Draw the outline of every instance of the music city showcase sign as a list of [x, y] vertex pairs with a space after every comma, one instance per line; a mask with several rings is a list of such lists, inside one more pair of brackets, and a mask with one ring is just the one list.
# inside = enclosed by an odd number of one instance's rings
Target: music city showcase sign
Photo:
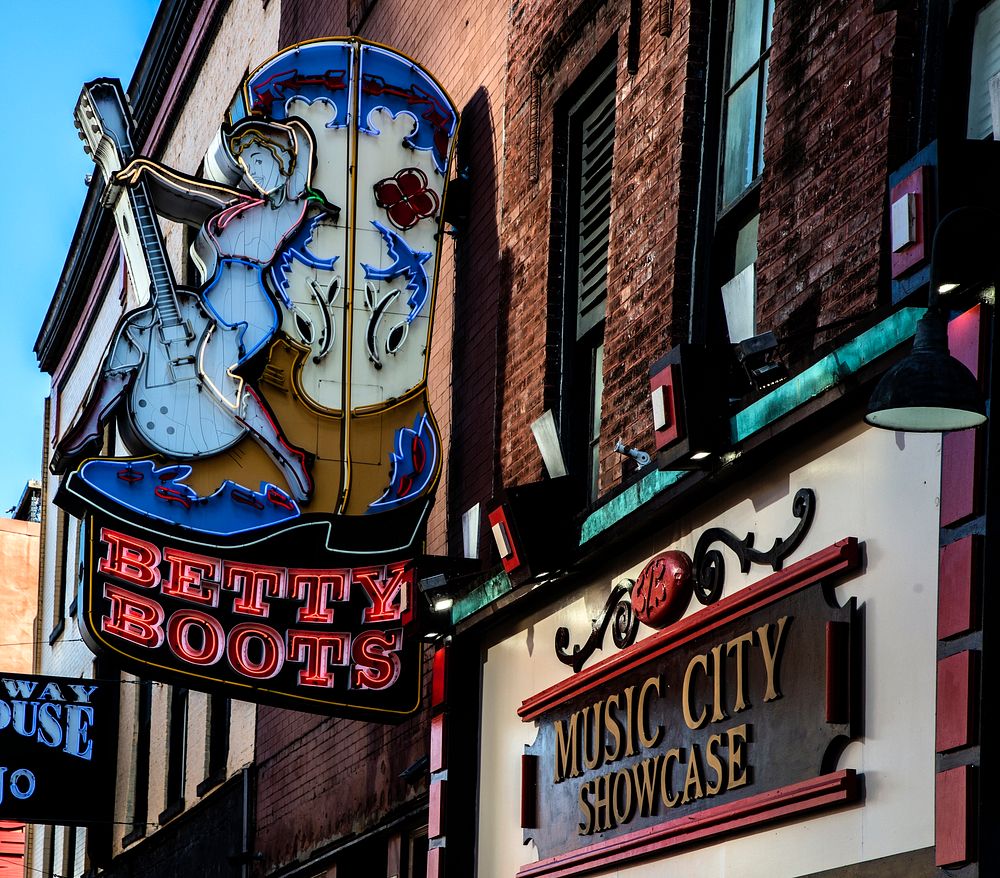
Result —
[[[455, 106], [429, 73], [393, 50], [356, 39], [320, 39], [285, 49], [246, 77], [219, 130], [200, 176], [192, 176], [137, 154], [128, 104], [117, 80], [97, 80], [83, 88], [76, 123], [105, 183], [104, 202], [114, 214], [131, 282], [142, 303], [121, 318], [87, 399], [57, 444], [51, 466], [64, 477], [57, 502], [87, 521], [84, 634], [92, 648], [145, 675], [282, 705], [392, 721], [413, 712], [420, 702], [420, 649], [416, 641], [415, 562], [441, 467], [441, 442], [428, 401], [427, 368], [443, 226], [442, 210], [458, 121]], [[157, 216], [185, 223], [193, 232], [190, 255], [201, 282], [191, 289], [176, 284]], [[115, 452], [94, 457], [114, 423]]]

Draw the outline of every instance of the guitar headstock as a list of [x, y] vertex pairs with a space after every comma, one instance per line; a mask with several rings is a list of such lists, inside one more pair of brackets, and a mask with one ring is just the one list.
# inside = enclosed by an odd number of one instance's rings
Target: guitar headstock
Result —
[[74, 120], [86, 153], [94, 158], [106, 181], [110, 183], [114, 173], [121, 169], [133, 156], [131, 112], [120, 82], [116, 79], [99, 79], [84, 85], [75, 109]]

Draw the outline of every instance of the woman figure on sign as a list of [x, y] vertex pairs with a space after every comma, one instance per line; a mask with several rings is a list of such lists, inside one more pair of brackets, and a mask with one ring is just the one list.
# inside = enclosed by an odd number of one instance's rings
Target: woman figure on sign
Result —
[[198, 229], [191, 255], [201, 276], [200, 297], [211, 319], [197, 346], [196, 364], [201, 382], [236, 423], [258, 441], [284, 475], [295, 498], [308, 501], [313, 489], [305, 453], [289, 444], [274, 417], [253, 386], [280, 321], [277, 299], [292, 307], [282, 291], [281, 278], [290, 256], [313, 268], [331, 269], [337, 257], [325, 260], [312, 257], [306, 246], [316, 223], [329, 214], [335, 219], [340, 211], [309, 186], [314, 148], [310, 129], [298, 119], [279, 124], [250, 117], [222, 134], [220, 172], [232, 182], [242, 181], [247, 190], [187, 176], [143, 157], [132, 161], [115, 176], [115, 183], [129, 187], [145, 182], [156, 213]]

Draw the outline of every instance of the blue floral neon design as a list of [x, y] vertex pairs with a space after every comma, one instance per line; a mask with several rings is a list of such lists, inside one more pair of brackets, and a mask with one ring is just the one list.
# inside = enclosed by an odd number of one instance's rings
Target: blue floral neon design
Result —
[[[367, 513], [373, 513], [395, 508], [416, 498], [426, 490], [436, 470], [437, 460], [437, 448], [436, 437], [427, 414], [417, 415], [412, 428], [404, 427], [396, 431], [394, 451], [390, 454], [391, 478], [389, 487], [381, 497], [369, 505]], [[415, 452], [419, 449], [422, 454], [422, 460], [418, 460]]]
[[332, 270], [337, 262], [337, 256], [325, 259], [316, 256], [309, 251], [308, 246], [312, 241], [315, 228], [324, 217], [321, 213], [304, 224], [287, 243], [278, 258], [271, 267], [271, 276], [276, 290], [286, 306], [292, 307], [292, 303], [287, 294], [288, 284], [288, 275], [294, 259], [307, 267], [323, 270]]
[[386, 244], [389, 258], [394, 262], [385, 268], [378, 268], [362, 262], [366, 279], [386, 281], [402, 276], [407, 278], [406, 289], [412, 292], [407, 301], [410, 310], [405, 319], [406, 324], [412, 323], [426, 302], [429, 294], [429, 281], [423, 265], [429, 260], [432, 254], [428, 252], [413, 250], [400, 235], [373, 219], [372, 224], [380, 233]]

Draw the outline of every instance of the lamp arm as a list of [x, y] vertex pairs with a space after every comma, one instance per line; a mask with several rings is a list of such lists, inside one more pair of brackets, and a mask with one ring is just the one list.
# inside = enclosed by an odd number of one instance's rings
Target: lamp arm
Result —
[[943, 231], [958, 218], [972, 213], [980, 215], [995, 224], [1000, 224], [1000, 214], [988, 208], [976, 205], [966, 205], [952, 209], [938, 221], [932, 239], [930, 269], [930, 286], [928, 296], [928, 310], [938, 313], [943, 313], [940, 302], [940, 282], [938, 264], [938, 247]]

